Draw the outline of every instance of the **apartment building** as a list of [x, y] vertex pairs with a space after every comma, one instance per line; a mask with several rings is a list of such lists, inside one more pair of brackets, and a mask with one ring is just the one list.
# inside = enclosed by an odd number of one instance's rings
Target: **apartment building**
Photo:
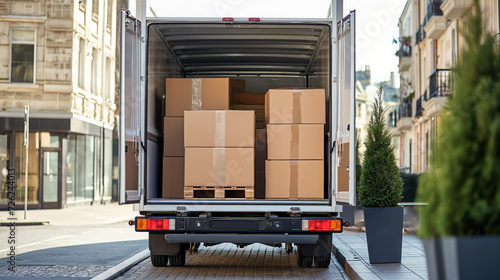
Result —
[[[25, 162], [28, 154], [28, 181], [27, 192], [29, 208], [60, 208], [76, 205], [98, 203], [111, 200], [113, 129], [115, 125], [115, 62], [117, 13], [115, 0], [1, 0], [0, 5], [0, 53], [5, 54], [0, 57], [0, 157], [1, 181], [0, 208], [6, 208], [7, 202], [6, 168], [14, 168], [16, 175], [16, 207], [23, 208], [25, 192]], [[23, 133], [25, 105], [29, 105], [30, 114], [29, 139], [29, 151], [25, 150]]]
[[[452, 81], [451, 68], [456, 65], [460, 51], [464, 43], [463, 39], [460, 34], [466, 15], [470, 13], [473, 5], [474, 0], [409, 0], [402, 13], [399, 24], [401, 42], [408, 42], [407, 36], [411, 35], [410, 54], [402, 50], [407, 43], [402, 43], [399, 53], [400, 59], [399, 68], [402, 86], [400, 111], [397, 123], [398, 130], [402, 133], [402, 155], [400, 163], [400, 167], [413, 173], [420, 173], [428, 170], [433, 148], [437, 150], [437, 129], [439, 128], [442, 110], [452, 92]], [[499, 2], [491, 0], [480, 0], [480, 9], [483, 16], [483, 23], [486, 30], [494, 34], [499, 34]], [[409, 80], [406, 84], [403, 79]], [[411, 25], [406, 24], [411, 21]]]

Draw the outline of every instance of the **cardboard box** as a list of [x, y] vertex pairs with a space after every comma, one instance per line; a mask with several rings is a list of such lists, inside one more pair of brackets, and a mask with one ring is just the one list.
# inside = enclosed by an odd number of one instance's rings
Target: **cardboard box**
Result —
[[266, 176], [266, 171], [264, 170], [255, 170], [255, 179], [254, 198], [257, 199], [265, 199], [265, 192]]
[[325, 93], [324, 89], [270, 89], [266, 94], [265, 114], [266, 124], [325, 124]]
[[320, 124], [296, 124], [288, 125], [283, 124], [279, 125], [267, 125], [267, 142], [268, 160], [311, 159], [321, 160], [324, 156], [324, 125]]
[[169, 156], [184, 157], [184, 117], [164, 117], [164, 135], [163, 156]]
[[232, 104], [230, 108], [232, 109], [230, 110], [250, 110], [255, 111], [256, 118], [256, 122], [255, 127], [258, 128], [265, 128], [266, 124], [265, 123], [265, 110], [264, 105], [256, 105], [236, 104]]
[[230, 91], [229, 78], [166, 78], [166, 103], [165, 116], [171, 117], [172, 116], [182, 117], [185, 110], [222, 110], [229, 109], [230, 101]]
[[186, 111], [185, 116], [184, 143], [185, 147], [249, 147], [253, 148], [255, 145], [255, 113], [252, 111], [242, 111], [220, 110], [214, 111], [202, 110], [200, 111]]
[[233, 92], [232, 95], [232, 105], [260, 105], [264, 106], [265, 104], [265, 93], [253, 93], [237, 92]]
[[163, 172], [162, 195], [163, 198], [171, 198], [180, 199], [184, 198], [184, 157], [163, 157]]
[[138, 168], [137, 159], [135, 158], [134, 149], [134, 145], [135, 143], [131, 141], [126, 141], [125, 146], [126, 144], [125, 159], [126, 164], [125, 165], [126, 169], [125, 178], [125, 189], [128, 190], [138, 190]]
[[265, 170], [265, 162], [267, 158], [267, 138], [266, 129], [256, 129], [255, 132], [255, 169], [258, 170]]
[[292, 161], [270, 160], [266, 162], [266, 183], [265, 190], [267, 199], [324, 199], [324, 165], [323, 160], [298, 160]]
[[241, 79], [231, 79], [229, 80], [231, 88], [231, 92], [234, 94], [235, 93], [244, 93], [245, 91], [245, 80]]
[[254, 186], [254, 148], [186, 148], [185, 165], [185, 186]]

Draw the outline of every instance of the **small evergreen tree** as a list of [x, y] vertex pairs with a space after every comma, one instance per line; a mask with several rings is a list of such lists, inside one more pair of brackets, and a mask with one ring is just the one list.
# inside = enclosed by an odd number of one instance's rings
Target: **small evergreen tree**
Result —
[[383, 90], [381, 86], [378, 91], [373, 108], [373, 115], [369, 123], [366, 140], [364, 140], [365, 150], [359, 188], [359, 202], [362, 207], [396, 207], [398, 202], [400, 202], [402, 197], [402, 187], [403, 183], [395, 160], [394, 149], [392, 145], [392, 138], [385, 121], [385, 110], [383, 106]]
[[419, 182], [418, 195], [420, 201], [429, 203], [429, 207], [423, 207], [420, 234], [424, 238], [446, 235], [467, 236], [500, 234], [500, 53], [498, 44], [494, 38], [483, 30], [479, 4], [475, 0], [474, 15], [467, 19], [463, 34], [466, 44], [460, 55], [457, 66], [453, 71], [453, 94], [444, 111], [442, 118], [435, 166]]

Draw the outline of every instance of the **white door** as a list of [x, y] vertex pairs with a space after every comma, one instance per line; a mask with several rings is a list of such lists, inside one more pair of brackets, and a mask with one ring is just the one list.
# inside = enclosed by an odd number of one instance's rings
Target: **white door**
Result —
[[139, 181], [141, 177], [140, 171], [141, 159], [140, 154], [141, 150], [140, 125], [141, 100], [140, 95], [140, 51], [141, 25], [140, 21], [123, 10], [121, 13], [121, 41], [120, 84], [120, 132], [119, 169], [120, 173], [119, 182], [119, 204], [132, 203], [140, 202], [141, 192]]
[[353, 11], [338, 23], [337, 28], [337, 34], [338, 54], [337, 65], [338, 69], [337, 98], [332, 98], [332, 107], [337, 109], [332, 111], [337, 114], [332, 119], [336, 125], [335, 138], [335, 153], [332, 174], [335, 174], [334, 178], [336, 189], [335, 194], [337, 203], [355, 205], [356, 201], [356, 195], [355, 191], [356, 181], [356, 166], [355, 154], [356, 150], [355, 119], [355, 27], [355, 11]]

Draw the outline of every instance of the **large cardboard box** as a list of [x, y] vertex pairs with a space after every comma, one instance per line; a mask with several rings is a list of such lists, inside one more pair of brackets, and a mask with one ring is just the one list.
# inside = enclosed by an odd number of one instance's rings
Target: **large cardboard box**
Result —
[[320, 124], [296, 124], [288, 125], [283, 124], [279, 125], [267, 125], [267, 143], [268, 159], [271, 160], [307, 159], [323, 159], [324, 155], [324, 125]]
[[324, 199], [324, 167], [323, 160], [299, 160], [291, 161], [271, 160], [266, 162], [266, 185], [265, 189], [266, 195], [266, 199]]
[[266, 94], [265, 114], [266, 124], [325, 124], [325, 93], [324, 89], [270, 89]]
[[169, 156], [184, 157], [184, 117], [164, 117], [164, 143], [163, 156]]
[[234, 93], [244, 93], [245, 91], [245, 80], [241, 79], [230, 79], [231, 92]]
[[166, 78], [166, 90], [165, 94], [166, 98], [166, 109], [165, 115], [169, 117], [173, 116], [182, 117], [185, 110], [222, 110], [229, 109], [230, 103], [230, 91], [229, 78]]
[[254, 148], [186, 148], [185, 155], [185, 186], [254, 186]]
[[251, 111], [213, 110], [202, 110], [200, 111], [185, 111], [184, 146], [187, 147], [255, 147], [255, 113]]
[[264, 106], [265, 104], [265, 93], [253, 93], [237, 92], [233, 92], [232, 95], [232, 105], [260, 105]]
[[163, 157], [163, 173], [162, 196], [164, 198], [171, 198], [180, 199], [184, 198], [184, 157]]
[[249, 110], [254, 111], [256, 116], [255, 127], [258, 128], [265, 128], [266, 124], [265, 123], [265, 116], [264, 105], [257, 105], [237, 104], [232, 104], [230, 108], [232, 110]]

